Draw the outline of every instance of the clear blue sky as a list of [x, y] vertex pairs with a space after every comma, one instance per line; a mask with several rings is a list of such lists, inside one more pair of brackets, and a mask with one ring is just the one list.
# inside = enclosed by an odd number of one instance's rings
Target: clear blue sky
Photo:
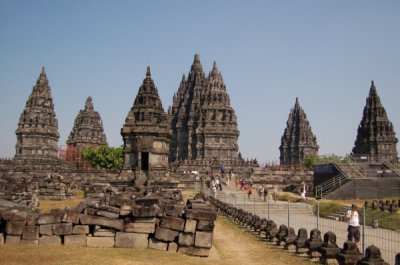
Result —
[[52, 91], [60, 135], [59, 145], [64, 145], [77, 114], [83, 107], [87, 97], [92, 95], [95, 108], [101, 115], [109, 144], [116, 147], [122, 144], [120, 130], [144, 77], [147, 65], [151, 66], [152, 76], [158, 88], [165, 111], [172, 102], [173, 94], [177, 91], [182, 75], [188, 73], [195, 53], [199, 53], [204, 70], [209, 73], [215, 60], [224, 78], [231, 101], [238, 117], [240, 150], [245, 158], [257, 158], [259, 162], [278, 161], [280, 140], [290, 111], [297, 96], [306, 113], [320, 147], [319, 153], [343, 155], [350, 153], [354, 143], [371, 80], [375, 80], [379, 95], [400, 139], [399, 97], [400, 88], [400, 1], [235, 1], [231, 0], [207, 1], [89, 1], [37, 1], [1, 0], [0, 8], [0, 157], [14, 156], [16, 139], [15, 132], [20, 114], [41, 70], [41, 65], [45, 65]]

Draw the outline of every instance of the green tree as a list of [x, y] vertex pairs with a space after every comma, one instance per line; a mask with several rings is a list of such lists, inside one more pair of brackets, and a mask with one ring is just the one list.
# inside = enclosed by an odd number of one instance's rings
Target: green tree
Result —
[[309, 157], [305, 157], [303, 161], [303, 165], [304, 165], [306, 169], [311, 170], [312, 170], [314, 166], [318, 164], [318, 157], [316, 156], [307, 156]]
[[103, 168], [108, 169], [112, 169], [117, 170], [122, 169], [123, 163], [123, 151], [122, 147], [110, 147], [106, 145], [98, 147], [84, 147], [82, 150], [82, 158], [86, 161], [92, 166], [97, 169]]

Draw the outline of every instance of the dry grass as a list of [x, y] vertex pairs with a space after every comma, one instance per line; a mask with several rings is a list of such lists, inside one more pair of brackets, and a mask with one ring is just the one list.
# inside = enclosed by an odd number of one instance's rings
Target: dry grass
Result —
[[49, 211], [52, 209], [63, 209], [66, 207], [73, 208], [77, 206], [84, 197], [84, 192], [80, 190], [78, 190], [76, 194], [76, 198], [72, 199], [62, 200], [59, 201], [55, 200], [47, 200], [41, 199], [40, 202], [39, 209], [41, 213], [51, 212]]

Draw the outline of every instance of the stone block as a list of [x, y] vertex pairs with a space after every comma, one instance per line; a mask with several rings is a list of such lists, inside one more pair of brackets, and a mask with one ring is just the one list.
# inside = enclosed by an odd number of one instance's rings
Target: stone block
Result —
[[70, 223], [61, 223], [59, 224], [53, 224], [52, 227], [52, 231], [54, 235], [71, 235], [72, 233], [72, 224]]
[[38, 215], [29, 215], [28, 217], [27, 215], [26, 222], [26, 226], [33, 226], [37, 225]]
[[157, 205], [147, 206], [137, 205], [132, 208], [132, 216], [138, 218], [144, 218], [161, 216], [162, 215], [160, 207]]
[[16, 209], [12, 209], [10, 210], [4, 211], [2, 214], [2, 218], [7, 221], [26, 221], [27, 216], [27, 212], [25, 211], [20, 211]]
[[97, 216], [93, 216], [82, 214], [80, 216], [80, 220], [81, 224], [88, 225], [98, 225], [107, 227], [111, 228], [115, 228], [115, 229], [120, 231], [123, 230], [124, 226], [124, 221], [119, 219], [113, 219]]
[[115, 229], [109, 228], [103, 228], [99, 226], [96, 226], [94, 230], [93, 236], [98, 237], [115, 237], [116, 232]]
[[2, 233], [0, 233], [0, 245], [3, 245], [4, 243], [4, 234]]
[[121, 210], [120, 208], [106, 205], [101, 205], [100, 207], [99, 205], [99, 210], [102, 210], [115, 213], [119, 214], [120, 210]]
[[5, 242], [5, 244], [20, 244], [21, 238], [20, 236], [10, 235], [6, 235]]
[[189, 247], [182, 246], [178, 246], [178, 248], [177, 252], [180, 254], [186, 254], [186, 253], [189, 248]]
[[22, 239], [25, 240], [38, 240], [39, 238], [39, 226], [25, 226], [23, 229]]
[[183, 231], [184, 229], [185, 224], [185, 220], [181, 218], [172, 217], [168, 216], [165, 216], [161, 218], [161, 221], [160, 226], [162, 227], [171, 229], [179, 231]]
[[79, 234], [77, 235], [68, 235], [64, 236], [64, 245], [67, 246], [73, 246], [82, 247], [86, 246], [87, 243], [87, 239], [85, 234]]
[[148, 234], [131, 233], [117, 232], [115, 239], [115, 247], [130, 248], [147, 248], [148, 246]]
[[213, 234], [212, 232], [207, 232], [197, 231], [195, 234], [195, 245], [196, 247], [205, 248], [211, 248], [212, 244]]
[[115, 243], [114, 237], [87, 237], [87, 247], [100, 248], [110, 248], [114, 247]]
[[178, 241], [179, 245], [184, 246], [192, 246], [194, 242], [194, 234], [190, 233], [181, 233], [180, 232]]
[[45, 213], [40, 215], [38, 219], [38, 224], [40, 225], [44, 224], [48, 224], [61, 223], [62, 219], [62, 215], [58, 213]]
[[40, 225], [39, 231], [40, 235], [44, 235], [49, 236], [53, 235], [52, 228], [52, 224], [43, 224], [45, 225]]
[[193, 219], [203, 221], [215, 221], [217, 216], [216, 211], [209, 211], [194, 209], [185, 209], [185, 217], [189, 219]]
[[87, 225], [77, 225], [73, 226], [72, 234], [76, 235], [77, 234], [89, 234], [89, 226]]
[[168, 245], [168, 252], [173, 252], [173, 253], [177, 252], [178, 248], [178, 244], [174, 242], [169, 242]]
[[168, 247], [168, 243], [161, 241], [158, 240], [154, 238], [150, 238], [149, 241], [148, 248], [154, 249], [158, 250], [167, 251]]
[[8, 221], [6, 225], [6, 234], [11, 235], [22, 235], [23, 229], [25, 225], [25, 221]]
[[79, 217], [80, 213], [78, 211], [68, 210], [67, 210], [64, 215], [64, 217], [62, 221], [65, 222], [75, 224], [79, 224]]
[[61, 237], [56, 235], [52, 235], [54, 236], [43, 236], [39, 238], [39, 245], [44, 246], [56, 246], [61, 245]]
[[198, 221], [197, 225], [196, 230], [205, 231], [207, 231], [212, 232], [214, 229], [214, 222], [212, 221]]
[[184, 232], [189, 233], [195, 233], [197, 225], [197, 220], [190, 219], [186, 219], [185, 223]]
[[190, 247], [186, 250], [186, 254], [191, 256], [208, 257], [210, 252], [210, 248], [204, 248], [194, 247]]
[[133, 210], [120, 210], [119, 214], [121, 217], [125, 217], [130, 215], [132, 211]]
[[22, 239], [20, 242], [21, 245], [37, 245], [39, 244], [39, 240], [38, 239], [36, 240], [28, 240]]
[[95, 215], [97, 211], [97, 209], [91, 208], [86, 208], [84, 212], [86, 213], [84, 214], [91, 215]]
[[156, 232], [155, 231], [155, 223], [147, 222], [133, 222], [131, 223], [126, 223], [124, 228], [124, 232], [145, 233], [148, 234]]
[[157, 227], [156, 229], [155, 238], [159, 240], [167, 241], [174, 241], [176, 237], [180, 236], [179, 235], [179, 232], [174, 230], [161, 227]]
[[97, 210], [96, 213], [97, 216], [102, 216], [108, 218], [115, 219], [119, 218], [119, 212], [117, 213], [101, 210]]

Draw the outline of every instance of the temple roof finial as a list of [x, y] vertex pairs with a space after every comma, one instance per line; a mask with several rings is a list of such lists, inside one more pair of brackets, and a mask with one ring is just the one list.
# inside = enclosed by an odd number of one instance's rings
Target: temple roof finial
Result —
[[146, 77], [151, 77], [150, 66], [147, 66], [146, 75]]
[[46, 74], [45, 70], [45, 66], [43, 65], [42, 67], [41, 74]]
[[200, 59], [199, 54], [195, 54], [194, 58], [194, 62], [200, 62]]
[[93, 97], [89, 96], [86, 101], [85, 106], [85, 110], [92, 110], [94, 109], [93, 106], [92, 98]]

